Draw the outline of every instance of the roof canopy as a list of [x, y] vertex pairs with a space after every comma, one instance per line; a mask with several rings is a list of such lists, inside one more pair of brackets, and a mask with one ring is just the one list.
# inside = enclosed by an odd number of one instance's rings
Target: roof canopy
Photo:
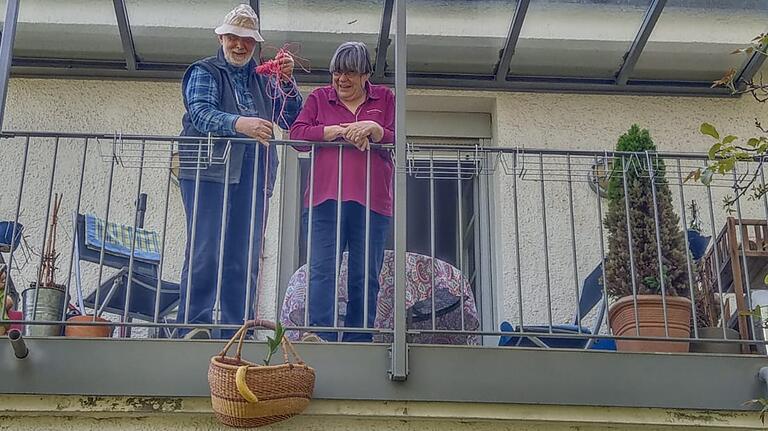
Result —
[[[410, 0], [407, 4], [407, 67], [410, 86], [603, 93], [607, 92], [722, 95], [724, 90], [708, 88], [732, 66], [748, 79], [760, 69], [764, 56], [756, 55], [751, 64], [747, 56], [729, 54], [768, 29], [768, 0]], [[21, 5], [14, 52], [13, 71], [18, 75], [135, 77], [153, 79], [178, 78], [191, 61], [213, 54], [218, 43], [212, 30], [238, 1], [224, 0], [25, 0]], [[262, 55], [269, 57], [287, 42], [310, 71], [297, 74], [302, 82], [327, 82], [327, 66], [330, 56], [341, 41], [358, 40], [368, 44], [376, 65], [375, 81], [390, 82], [394, 66], [392, 40], [397, 37], [392, 20], [393, 0], [253, 0], [249, 1], [260, 12], [263, 37]]]

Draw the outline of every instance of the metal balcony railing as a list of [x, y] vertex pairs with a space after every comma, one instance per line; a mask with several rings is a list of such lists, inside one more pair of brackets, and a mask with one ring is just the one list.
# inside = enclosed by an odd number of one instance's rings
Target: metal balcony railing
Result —
[[[405, 165], [395, 166], [392, 146], [378, 146], [365, 153], [345, 144], [273, 141], [284, 157], [297, 149], [304, 151], [304, 178], [297, 196], [306, 195], [294, 215], [274, 209], [260, 213], [267, 227], [258, 230], [255, 216], [237, 236], [226, 229], [232, 214], [252, 214], [271, 176], [300, 175], [275, 171], [267, 164], [257, 164], [250, 184], [220, 184], [223, 203], [243, 185], [251, 195], [249, 208], [210, 203], [202, 191], [210, 183], [204, 176], [214, 168], [230, 173], [234, 146], [242, 145], [258, 159], [270, 151], [245, 140], [131, 135], [9, 132], [2, 134], [2, 162], [6, 188], [0, 196], [2, 255], [8, 288], [1, 293], [12, 309], [0, 322], [29, 336], [59, 336], [95, 328], [113, 338], [181, 338], [192, 329], [212, 329], [214, 337], [255, 316], [280, 321], [298, 341], [309, 333], [362, 335], [376, 343], [393, 343], [396, 289], [406, 292], [406, 343], [558, 348], [614, 349], [616, 345], [646, 340], [681, 351], [704, 340], [749, 353], [765, 353], [761, 309], [768, 305], [764, 278], [768, 268], [768, 200], [735, 199], [731, 214], [719, 202], [734, 191], [734, 179], [753, 174], [761, 184], [764, 166], [759, 161], [739, 163], [733, 176], [716, 176], [710, 185], [685, 180], [689, 172], [706, 164], [704, 155], [550, 150], [442, 144], [408, 144]], [[332, 321], [319, 325], [312, 315], [313, 281], [313, 229], [320, 208], [314, 198], [320, 151], [335, 158], [333, 176], [340, 196], [348, 162], [363, 161], [365, 192], [360, 228], [369, 239], [373, 222], [371, 185], [388, 174], [371, 169], [371, 159], [377, 157], [408, 181], [408, 197], [393, 196], [395, 205], [408, 205], [406, 220], [394, 220], [384, 242], [378, 290], [370, 287], [371, 265], [363, 265], [362, 288], [348, 284], [349, 275], [373, 255], [368, 240], [360, 250], [342, 247], [342, 199], [332, 199], [336, 228], [322, 240], [330, 238], [333, 273], [321, 274], [333, 284]], [[639, 323], [644, 291], [660, 293], [663, 306], [653, 329], [613, 332], [607, 318], [620, 284], [629, 294], [630, 323]], [[181, 271], [200, 265], [194, 258], [185, 265], [185, 254], [213, 259], [209, 315], [177, 318], [179, 307], [189, 310], [195, 299]], [[243, 273], [244, 297], [224, 299], [242, 304], [237, 321], [223, 319], [222, 301], [231, 280], [224, 243], [249, 244]], [[287, 224], [300, 225], [296, 239], [279, 247], [297, 247], [297, 260], [286, 263], [294, 275], [281, 286], [277, 286], [274, 239]], [[213, 212], [222, 220], [211, 225], [219, 237], [214, 250], [193, 235]], [[687, 298], [688, 322], [672, 323], [674, 296]], [[192, 181], [191, 216], [186, 218], [178, 181]], [[408, 228], [407, 250], [393, 250], [392, 232]], [[396, 285], [394, 273], [398, 259], [405, 264], [406, 285]], [[349, 323], [362, 304], [361, 321]], [[714, 336], [704, 326], [717, 328]]]

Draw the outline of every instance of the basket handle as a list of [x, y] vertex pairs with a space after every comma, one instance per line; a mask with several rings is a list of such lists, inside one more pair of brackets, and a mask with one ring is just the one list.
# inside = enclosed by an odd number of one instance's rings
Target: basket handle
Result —
[[[238, 345], [236, 351], [236, 359], [240, 361], [242, 354], [242, 350], [245, 337], [249, 329], [260, 327], [274, 330], [276, 327], [275, 323], [268, 320], [258, 319], [256, 320], [249, 320], [244, 323], [228, 342], [220, 353], [219, 356], [223, 358], [227, 354], [230, 347], [238, 340]], [[301, 364], [305, 364], [301, 357], [300, 357], [287, 337], [283, 336], [281, 343], [284, 361], [286, 364], [290, 363], [289, 354], [293, 357], [295, 363]]]

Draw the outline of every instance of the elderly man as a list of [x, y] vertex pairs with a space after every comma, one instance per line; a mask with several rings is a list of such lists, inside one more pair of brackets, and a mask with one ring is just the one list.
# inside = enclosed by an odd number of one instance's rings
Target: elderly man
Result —
[[[255, 74], [256, 61], [252, 58], [257, 44], [264, 41], [258, 30], [258, 17], [250, 6], [241, 4], [226, 15], [222, 24], [215, 29], [221, 46], [216, 56], [200, 60], [190, 66], [183, 78], [183, 97], [185, 109], [182, 136], [204, 136], [254, 138], [253, 143], [231, 143], [228, 165], [211, 163], [204, 154], [200, 159], [197, 144], [182, 145], [182, 168], [179, 175], [181, 192], [186, 215], [187, 244], [181, 278], [181, 300], [177, 322], [188, 324], [239, 324], [253, 316], [253, 301], [257, 285], [263, 226], [276, 176], [278, 163], [276, 148], [267, 144], [273, 133], [273, 121], [286, 130], [291, 126], [301, 107], [301, 98], [292, 79], [294, 63], [289, 54], [280, 54], [276, 59], [280, 64], [280, 80]], [[212, 335], [209, 330], [199, 328], [191, 331], [183, 330], [186, 338], [207, 338]], [[226, 139], [214, 140], [213, 159], [224, 154]], [[223, 262], [219, 262], [221, 229], [224, 229]], [[228, 183], [226, 209], [224, 213], [225, 183]], [[221, 331], [220, 337], [230, 337], [233, 331]], [[220, 284], [218, 277], [220, 263], [223, 268]], [[252, 250], [248, 249], [251, 235], [253, 239]], [[218, 299], [219, 310], [214, 309]], [[284, 92], [275, 87], [283, 86]], [[292, 96], [275, 97], [280, 94]]]

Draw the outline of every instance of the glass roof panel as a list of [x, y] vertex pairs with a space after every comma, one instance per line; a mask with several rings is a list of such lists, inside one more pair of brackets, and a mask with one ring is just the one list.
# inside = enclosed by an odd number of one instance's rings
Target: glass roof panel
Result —
[[669, 0], [641, 56], [632, 74], [630, 79], [651, 79], [697, 81], [709, 81], [721, 78], [730, 67], [740, 69], [747, 58], [743, 55], [729, 55], [734, 50], [745, 46], [757, 35], [768, 30], [768, 0]]
[[185, 1], [125, 0], [137, 55], [141, 61], [150, 62], [187, 64], [214, 54], [218, 46], [217, 38], [212, 29], [221, 24], [223, 17], [232, 9], [243, 1], [235, 0]]
[[[494, 69], [499, 60], [516, 7], [517, 0], [454, 1], [448, 0], [409, 0], [407, 4], [407, 67], [409, 72], [425, 73], [472, 74], [490, 75], [494, 73]], [[394, 29], [394, 16], [390, 32], [393, 42], [388, 51], [388, 70], [394, 70]]]
[[521, 32], [520, 38], [510, 65], [510, 76], [545, 76], [570, 77], [611, 78], [617, 72], [639, 29], [651, 0], [536, 0], [531, 2]]
[[[24, 0], [20, 5], [17, 28], [14, 44], [14, 57], [92, 60], [123, 60], [124, 56], [112, 0], [82, 0], [73, 5], [68, 2], [59, 2], [53, 3], [40, 0]], [[3, 1], [1, 13], [4, 21], [5, 3]]]
[[346, 41], [362, 41], [368, 46], [373, 62], [375, 54], [384, 0], [347, 1], [343, 0], [262, 0], [260, 4], [262, 34], [266, 42], [262, 45], [262, 57], [271, 59], [278, 49], [288, 43], [288, 48], [297, 58], [297, 63], [310, 70], [327, 70], [330, 59], [338, 45]]

